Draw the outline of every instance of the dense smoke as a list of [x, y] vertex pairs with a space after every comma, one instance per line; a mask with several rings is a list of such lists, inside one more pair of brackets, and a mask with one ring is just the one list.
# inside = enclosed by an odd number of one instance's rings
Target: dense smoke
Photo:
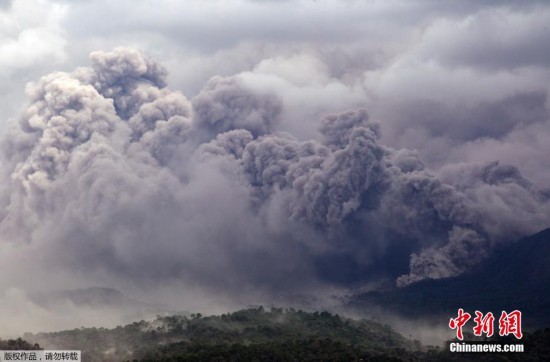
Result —
[[326, 115], [318, 121], [319, 139], [304, 140], [282, 131], [279, 125], [284, 122], [283, 103], [274, 92], [252, 88], [240, 75], [212, 78], [192, 100], [166, 87], [166, 72], [160, 64], [135, 50], [120, 47], [110, 52], [93, 52], [91, 67], [79, 68], [71, 73], [51, 73], [28, 87], [29, 104], [18, 121], [10, 126], [2, 145], [2, 214], [0, 229], [6, 250], [13, 250], [14, 260], [25, 259], [38, 274], [54, 265], [57, 272], [88, 280], [123, 280], [142, 287], [174, 282], [227, 294], [253, 290], [272, 295], [321, 287], [358, 288], [370, 282], [389, 278], [401, 286], [428, 278], [443, 278], [463, 273], [489, 255], [497, 246], [548, 226], [549, 192], [535, 188], [515, 167], [494, 162], [450, 165], [435, 175], [426, 168], [417, 150], [388, 148], [380, 143], [380, 124], [370, 120], [366, 109], [359, 108]]

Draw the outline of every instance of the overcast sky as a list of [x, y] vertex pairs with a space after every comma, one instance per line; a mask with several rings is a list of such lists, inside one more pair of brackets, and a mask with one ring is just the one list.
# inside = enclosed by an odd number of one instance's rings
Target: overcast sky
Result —
[[[41, 284], [53, 287], [107, 285], [130, 291], [165, 283], [168, 289], [179, 283], [207, 294], [219, 290], [230, 296], [243, 287], [270, 295], [283, 291], [353, 288], [387, 277], [402, 286], [420, 279], [456, 275], [487, 256], [494, 247], [550, 225], [550, 101], [550, 5], [545, 1], [323, 1], [276, 1], [14, 0], [0, 2], [0, 128], [3, 135], [1, 258], [14, 269], [0, 278], [0, 287], [34, 291]], [[32, 274], [44, 276], [45, 283], [21, 279], [21, 262], [33, 263]], [[64, 260], [64, 267], [53, 271], [45, 266]]]

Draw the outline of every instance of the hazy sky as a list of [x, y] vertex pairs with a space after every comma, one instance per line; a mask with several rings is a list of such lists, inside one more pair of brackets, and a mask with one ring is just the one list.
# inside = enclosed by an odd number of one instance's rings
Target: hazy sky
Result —
[[370, 283], [389, 280], [402, 286], [417, 280], [457, 275], [482, 260], [498, 246], [550, 226], [550, 130], [548, 93], [550, 81], [550, 5], [544, 1], [129, 1], [84, 1], [13, 0], [0, 2], [0, 114], [2, 134], [0, 261], [9, 267], [0, 277], [0, 304], [8, 315], [15, 296], [40, 289], [103, 285], [136, 292], [156, 287], [183, 305], [198, 298], [235, 298], [244, 304], [278, 295], [361, 288]]

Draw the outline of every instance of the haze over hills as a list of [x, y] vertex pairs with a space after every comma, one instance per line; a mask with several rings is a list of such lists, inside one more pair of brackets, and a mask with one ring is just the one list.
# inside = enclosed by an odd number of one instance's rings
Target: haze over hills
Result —
[[310, 313], [301, 311], [272, 308], [268, 311], [261, 307], [215, 316], [202, 317], [200, 314], [187, 317], [180, 315], [161, 317], [148, 322], [141, 321], [112, 329], [98, 328], [84, 328], [50, 333], [28, 334], [24, 336], [25, 340], [53, 349], [83, 349], [83, 361], [116, 361], [138, 359], [158, 360], [163, 358], [178, 357], [182, 360], [216, 360], [216, 354], [242, 354], [241, 359], [247, 354], [263, 360], [262, 356], [274, 355], [276, 360], [284, 360], [293, 359], [301, 355], [308, 360], [325, 359], [332, 354], [354, 359], [359, 356], [389, 356], [403, 354], [420, 349], [420, 345], [404, 338], [387, 326], [368, 321], [356, 321], [325, 312]]
[[[89, 288], [34, 296], [46, 307], [51, 304], [69, 301], [79, 306], [98, 309], [109, 308], [138, 312], [155, 310], [165, 315], [110, 329], [90, 327], [46, 333], [26, 333], [23, 340], [0, 342], [7, 346], [20, 346], [31, 348], [37, 343], [45, 349], [81, 349], [86, 361], [152, 360], [171, 358], [182, 360], [245, 360], [257, 358], [261, 360], [346, 360], [373, 359], [384, 361], [441, 361], [484, 360], [521, 361], [518, 355], [486, 355], [467, 358], [463, 355], [449, 354], [447, 348], [425, 346], [414, 340], [415, 334], [405, 338], [388, 326], [370, 320], [356, 320], [325, 312], [306, 312], [301, 310], [257, 307], [226, 314], [204, 317], [199, 314], [169, 315], [161, 308], [137, 301], [111, 288]], [[382, 308], [387, 315], [391, 313], [419, 321], [431, 321], [444, 326], [460, 307], [471, 312], [477, 310], [496, 313], [517, 309], [523, 312], [524, 343], [529, 349], [524, 357], [534, 361], [544, 360], [545, 347], [550, 341], [550, 275], [548, 263], [550, 256], [550, 229], [546, 229], [499, 250], [483, 263], [464, 275], [445, 279], [423, 281], [398, 289], [365, 293], [354, 296], [343, 309], [351, 313], [358, 311], [368, 313]]]
[[[447, 348], [426, 346], [415, 340], [408, 339], [395, 332], [388, 326], [366, 320], [356, 320], [325, 312], [307, 312], [292, 309], [272, 308], [268, 310], [258, 307], [221, 315], [203, 316], [196, 314], [189, 316], [178, 315], [162, 317], [149, 321], [140, 321], [111, 329], [101, 328], [82, 328], [49, 333], [25, 334], [23, 340], [0, 341], [0, 346], [7, 349], [35, 349], [40, 348], [55, 349], [82, 350], [82, 360], [89, 362], [134, 361], [308, 361], [491, 361], [545, 361], [550, 345], [550, 329], [525, 334], [523, 342], [526, 347], [525, 353], [467, 355], [459, 353], [450, 353]], [[497, 336], [490, 340], [505, 343], [511, 341]]]
[[92, 310], [97, 312], [102, 311], [110, 315], [117, 316], [116, 320], [122, 323], [128, 323], [140, 319], [149, 319], [154, 317], [159, 314], [176, 313], [185, 314], [185, 312], [172, 309], [163, 304], [159, 304], [145, 303], [129, 297], [116, 289], [103, 287], [91, 287], [78, 289], [53, 292], [39, 293], [35, 293], [30, 296], [30, 300], [35, 304], [47, 310], [55, 310], [60, 305], [65, 305], [69, 304], [80, 310]]
[[95, 308], [111, 307], [116, 308], [124, 307], [131, 309], [138, 307], [144, 308], [153, 306], [140, 302], [129, 297], [117, 290], [112, 288], [98, 287], [92, 287], [90, 288], [80, 289], [46, 293], [37, 293], [32, 296], [32, 300], [38, 304], [46, 307], [64, 301], [69, 301], [78, 306], [85, 306]]

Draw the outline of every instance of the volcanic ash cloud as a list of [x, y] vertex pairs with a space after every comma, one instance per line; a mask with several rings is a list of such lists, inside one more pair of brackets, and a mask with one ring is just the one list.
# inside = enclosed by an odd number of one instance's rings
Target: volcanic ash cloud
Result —
[[[460, 274], [481, 261], [499, 244], [545, 227], [550, 210], [548, 196], [533, 187], [514, 167], [500, 164], [465, 164], [448, 169], [441, 180], [426, 170], [416, 150], [392, 149], [379, 144], [379, 124], [371, 121], [363, 108], [325, 116], [318, 122], [319, 140], [302, 140], [279, 129], [285, 104], [274, 92], [252, 90], [238, 75], [212, 78], [196, 96], [190, 100], [181, 93], [166, 88], [166, 73], [162, 66], [134, 49], [118, 48], [110, 52], [93, 52], [90, 67], [78, 68], [72, 73], [51, 73], [28, 87], [29, 104], [17, 123], [11, 125], [2, 143], [1, 231], [3, 243], [26, 252], [35, 263], [31, 273], [42, 273], [52, 262], [65, 273], [93, 280], [96, 275], [107, 275], [141, 285], [177, 280], [210, 289], [237, 293], [247, 287], [271, 293], [329, 285], [355, 287], [379, 277], [394, 278], [400, 286], [427, 278], [441, 278]], [[7, 252], [2, 258], [8, 263], [12, 255]]]

